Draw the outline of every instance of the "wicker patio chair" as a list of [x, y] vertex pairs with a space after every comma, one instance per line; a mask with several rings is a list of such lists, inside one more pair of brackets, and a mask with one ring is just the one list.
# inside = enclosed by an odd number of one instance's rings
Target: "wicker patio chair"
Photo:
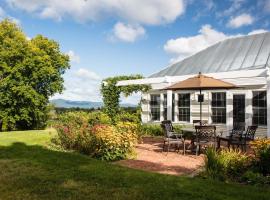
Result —
[[216, 148], [216, 126], [208, 125], [210, 126], [195, 126], [196, 134], [195, 144], [196, 148], [196, 155], [200, 154], [201, 146], [214, 146], [212, 147]]
[[169, 152], [170, 148], [171, 145], [173, 144], [177, 145], [178, 150], [179, 152], [180, 146], [182, 143], [183, 145], [183, 154], [185, 154], [185, 142], [182, 134], [175, 132], [173, 128], [172, 122], [170, 120], [166, 120], [161, 122], [161, 126], [163, 130], [164, 134], [164, 135], [163, 152], [165, 149], [166, 143], [167, 145], [167, 153]]

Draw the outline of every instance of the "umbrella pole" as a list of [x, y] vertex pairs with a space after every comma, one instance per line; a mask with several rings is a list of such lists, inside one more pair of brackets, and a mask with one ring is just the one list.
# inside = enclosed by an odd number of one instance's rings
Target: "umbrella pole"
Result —
[[[202, 102], [200, 100], [200, 126], [202, 126]], [[201, 88], [200, 90], [200, 97], [201, 95]]]

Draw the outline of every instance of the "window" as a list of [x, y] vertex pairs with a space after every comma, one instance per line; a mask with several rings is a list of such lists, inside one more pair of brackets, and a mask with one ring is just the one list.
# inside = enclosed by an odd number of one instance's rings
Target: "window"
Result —
[[150, 106], [151, 116], [151, 120], [154, 121], [159, 121], [160, 119], [160, 96], [159, 94], [157, 95], [151, 95]]
[[253, 118], [252, 120], [254, 125], [267, 125], [267, 102], [266, 91], [254, 91], [253, 94], [252, 104], [253, 108]]
[[226, 93], [224, 92], [218, 92], [216, 93], [212, 93], [212, 122], [215, 123], [220, 123], [225, 124], [226, 122]]
[[175, 121], [175, 94], [172, 94], [172, 121]]
[[178, 96], [178, 100], [179, 116], [179, 121], [183, 121], [190, 122], [190, 94], [179, 94]]
[[164, 107], [163, 116], [164, 120], [167, 120], [167, 94], [163, 94], [163, 99], [164, 97], [163, 104], [163, 109]]

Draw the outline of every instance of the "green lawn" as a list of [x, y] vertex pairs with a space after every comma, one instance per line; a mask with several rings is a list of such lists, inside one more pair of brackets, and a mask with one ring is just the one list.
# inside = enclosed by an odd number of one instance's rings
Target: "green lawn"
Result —
[[45, 130], [47, 131], [34, 131], [18, 132], [0, 133], [0, 199], [6, 200], [25, 199], [29, 200], [34, 199], [102, 199], [179, 199], [218, 199], [222, 200], [229, 199], [241, 199], [245, 200], [250, 199], [270, 200], [270, 189], [233, 184], [228, 184], [195, 178], [180, 177], [150, 173], [126, 168], [112, 164], [95, 160], [88, 157], [74, 153], [54, 151], [46, 147], [50, 142], [50, 138], [55, 134], [54, 131]]

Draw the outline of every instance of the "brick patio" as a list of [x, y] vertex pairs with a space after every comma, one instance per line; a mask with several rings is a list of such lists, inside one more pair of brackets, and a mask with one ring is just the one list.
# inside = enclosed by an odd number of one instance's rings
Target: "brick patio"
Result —
[[125, 166], [132, 168], [155, 172], [164, 174], [179, 175], [187, 175], [191, 176], [201, 170], [203, 166], [204, 160], [204, 156], [202, 155], [198, 156], [188, 153], [184, 156], [181, 151], [179, 153], [175, 152], [174, 148], [172, 147], [169, 153], [162, 151], [163, 142], [162, 138], [150, 137], [143, 138], [143, 143], [137, 145], [136, 150], [137, 155], [136, 159], [130, 160], [124, 160], [115, 162], [120, 165]]

